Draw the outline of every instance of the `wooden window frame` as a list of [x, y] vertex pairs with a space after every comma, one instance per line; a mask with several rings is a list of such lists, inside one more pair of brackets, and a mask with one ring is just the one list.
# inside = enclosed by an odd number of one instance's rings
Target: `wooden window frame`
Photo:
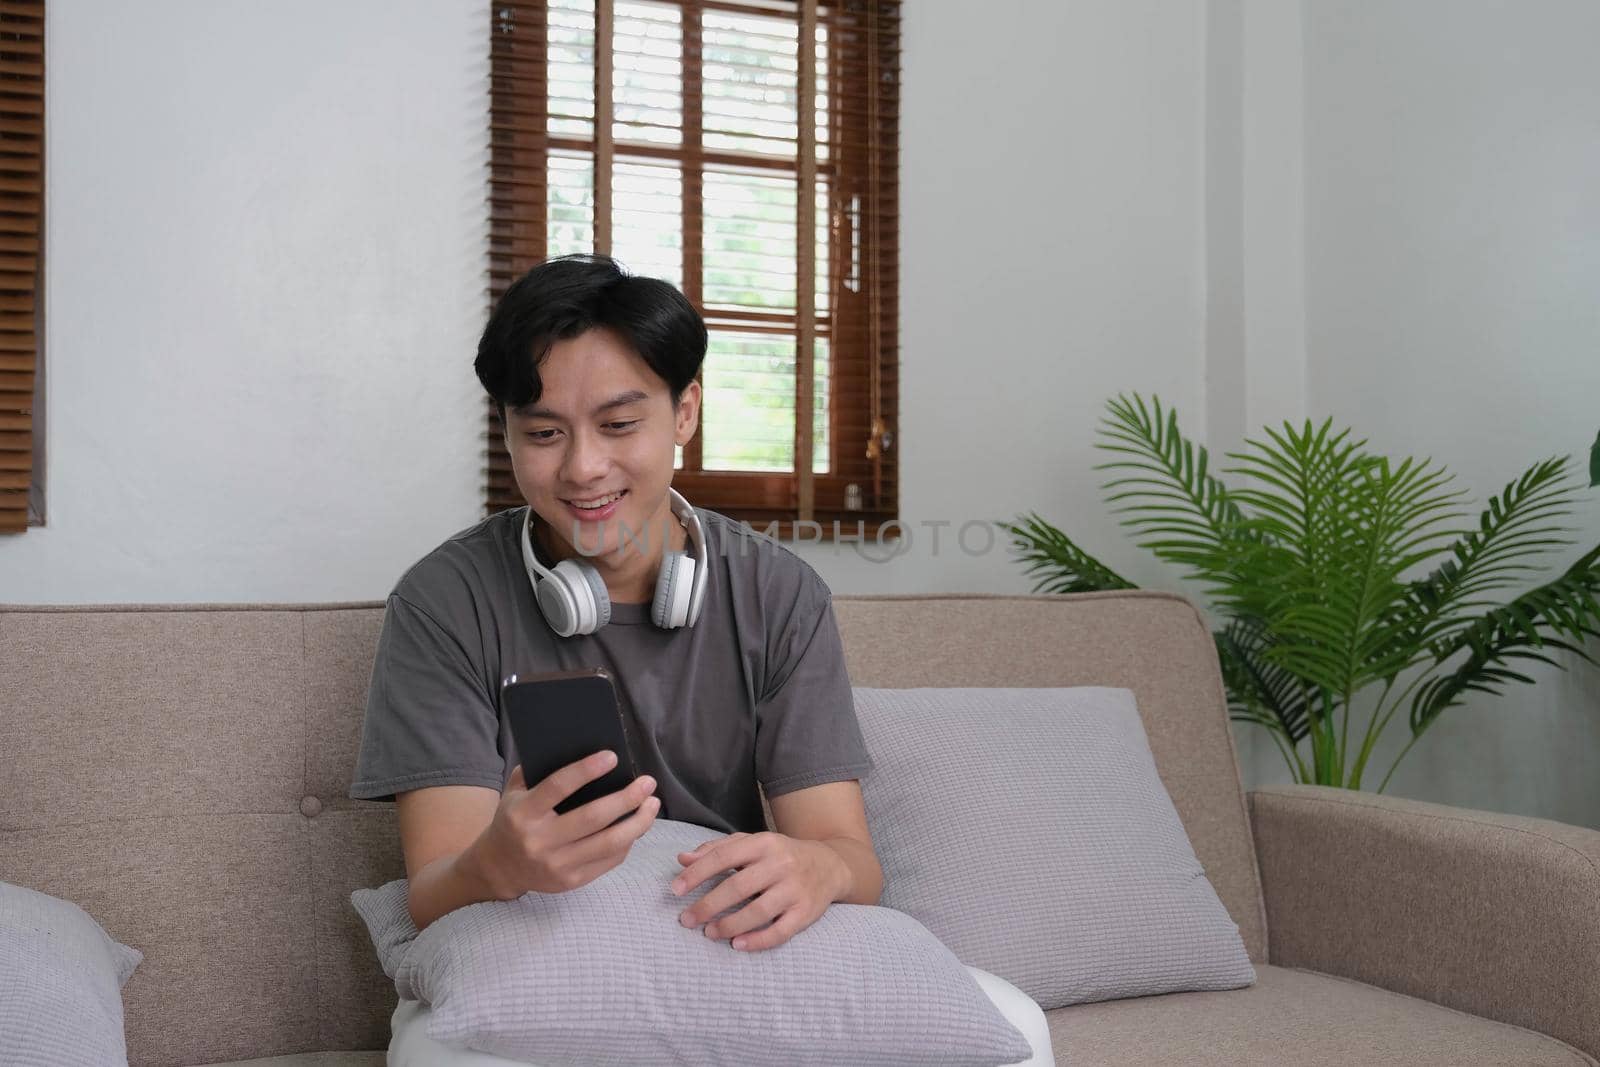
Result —
[[[683, 12], [683, 145], [614, 144], [610, 134], [612, 0], [596, 0], [596, 117], [592, 139], [549, 134], [545, 54], [547, 6], [543, 0], [511, 0], [491, 5], [490, 301], [548, 253], [546, 160], [553, 149], [592, 152], [595, 159], [595, 248], [610, 251], [610, 170], [616, 160], [672, 159], [680, 164], [683, 184], [684, 293], [714, 329], [796, 335], [795, 471], [787, 472], [702, 471], [701, 432], [687, 444], [672, 483], [693, 503], [792, 537], [796, 521], [819, 523], [827, 540], [838, 522], [843, 537], [875, 531], [898, 518], [898, 149], [900, 0], [669, 0]], [[791, 16], [800, 23], [800, 40], [815, 40], [814, 26], [828, 28], [829, 159], [816, 160], [813, 123], [802, 122], [795, 159], [702, 147], [700, 26], [705, 11]], [[779, 170], [797, 175], [797, 305], [793, 313], [703, 305], [703, 175], [708, 164]], [[812, 389], [812, 335], [830, 340], [828, 472], [811, 473]], [[521, 505], [499, 420], [490, 403], [486, 431], [488, 512]], [[815, 314], [815, 196], [807, 193], [817, 178], [828, 181], [829, 304], [826, 316]], [[815, 52], [800, 49], [800, 97], [814, 100]]]
[[44, 522], [42, 445], [43, 441], [41, 312], [44, 137], [44, 0], [0, 0], [0, 533], [21, 533]]

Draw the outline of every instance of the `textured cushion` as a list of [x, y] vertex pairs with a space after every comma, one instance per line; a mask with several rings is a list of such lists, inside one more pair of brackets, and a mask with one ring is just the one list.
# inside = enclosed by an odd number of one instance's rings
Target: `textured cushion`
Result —
[[8, 883], [0, 883], [0, 1063], [44, 1067], [127, 1064], [121, 988], [143, 958], [139, 952], [112, 939], [98, 923], [74, 903]]
[[941, 595], [835, 596], [834, 601], [852, 683], [869, 688], [956, 687], [1114, 687], [1133, 691], [1159, 772], [1208, 877], [1237, 924], [1251, 961], [1267, 962], [1266, 919], [1214, 638], [1204, 615], [1190, 602], [1171, 594], [1137, 589], [1057, 596]]
[[679, 912], [719, 883], [715, 878], [680, 899], [668, 885], [681, 868], [675, 856], [721, 834], [687, 823], [659, 819], [618, 867], [576, 891], [477, 904], [450, 912], [418, 935], [408, 913], [403, 880], [351, 895], [400, 996], [432, 1005], [427, 1035], [435, 1041], [553, 1067], [636, 1063], [822, 1065], [857, 1062], [918, 1067], [927, 1064], [1010, 1064], [1029, 1058], [1032, 1050], [955, 957], [913, 919], [886, 908], [835, 903], [816, 923], [776, 949], [745, 953], [679, 924]]
[[1254, 987], [1236, 991], [1187, 993], [1062, 1008], [1046, 1013], [1058, 1062], [1106, 1067], [1146, 1067], [1153, 1064], [1183, 1064], [1192, 1067], [1282, 1067], [1289, 1064], [1322, 1067], [1462, 1067], [1466, 1065], [1516, 1065], [1520, 1067], [1594, 1067], [1595, 1061], [1556, 1039], [1352, 981], [1303, 971], [1261, 964]]
[[868, 820], [886, 876], [882, 904], [911, 914], [951, 948], [962, 962], [1000, 975], [1048, 1010], [1070, 1004], [1189, 990], [1222, 990], [1248, 985], [1255, 978], [1237, 928], [1204, 875], [1152, 759], [1131, 691], [1085, 687], [1068, 689], [856, 689], [857, 715], [877, 769], [862, 782]]
[[210, 1064], [201, 1067], [385, 1067], [387, 1057], [385, 1051], [337, 1051], [294, 1054]]

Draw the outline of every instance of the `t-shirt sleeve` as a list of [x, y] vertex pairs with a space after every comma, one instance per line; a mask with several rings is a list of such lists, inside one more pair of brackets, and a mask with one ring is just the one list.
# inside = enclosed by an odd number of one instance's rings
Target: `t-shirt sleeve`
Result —
[[397, 793], [419, 788], [448, 785], [477, 785], [499, 790], [503, 788], [504, 760], [498, 746], [498, 714], [479, 669], [466, 650], [466, 644], [423, 610], [397, 593], [388, 599], [369, 691], [354, 783], [350, 791], [351, 798], [391, 801]]
[[769, 654], [766, 690], [756, 706], [756, 775], [769, 798], [820, 784], [863, 778], [873, 766], [858, 725], [841, 642], [828, 591], [820, 578], [813, 575], [779, 629]]

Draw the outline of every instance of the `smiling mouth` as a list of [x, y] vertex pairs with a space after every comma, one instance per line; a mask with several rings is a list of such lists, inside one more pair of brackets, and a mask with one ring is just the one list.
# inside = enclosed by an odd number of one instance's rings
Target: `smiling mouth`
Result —
[[564, 499], [563, 503], [576, 510], [597, 512], [602, 511], [626, 495], [628, 491], [624, 490], [585, 500], [571, 499]]

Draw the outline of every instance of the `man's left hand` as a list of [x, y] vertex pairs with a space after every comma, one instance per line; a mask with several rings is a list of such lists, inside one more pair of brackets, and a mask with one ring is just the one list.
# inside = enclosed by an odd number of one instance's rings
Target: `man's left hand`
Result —
[[[708, 879], [731, 869], [736, 872], [681, 914], [682, 925], [693, 928], [743, 901], [750, 901], [739, 910], [710, 922], [705, 928], [706, 937], [732, 940], [732, 948], [751, 952], [779, 946], [820, 918], [828, 906], [844, 894], [852, 874], [838, 853], [822, 842], [793, 838], [773, 831], [755, 834], [738, 833], [703, 843], [691, 852], [680, 852], [677, 860], [687, 868], [672, 881], [672, 891], [681, 897]], [[754, 934], [749, 932], [772, 921], [771, 925]]]

